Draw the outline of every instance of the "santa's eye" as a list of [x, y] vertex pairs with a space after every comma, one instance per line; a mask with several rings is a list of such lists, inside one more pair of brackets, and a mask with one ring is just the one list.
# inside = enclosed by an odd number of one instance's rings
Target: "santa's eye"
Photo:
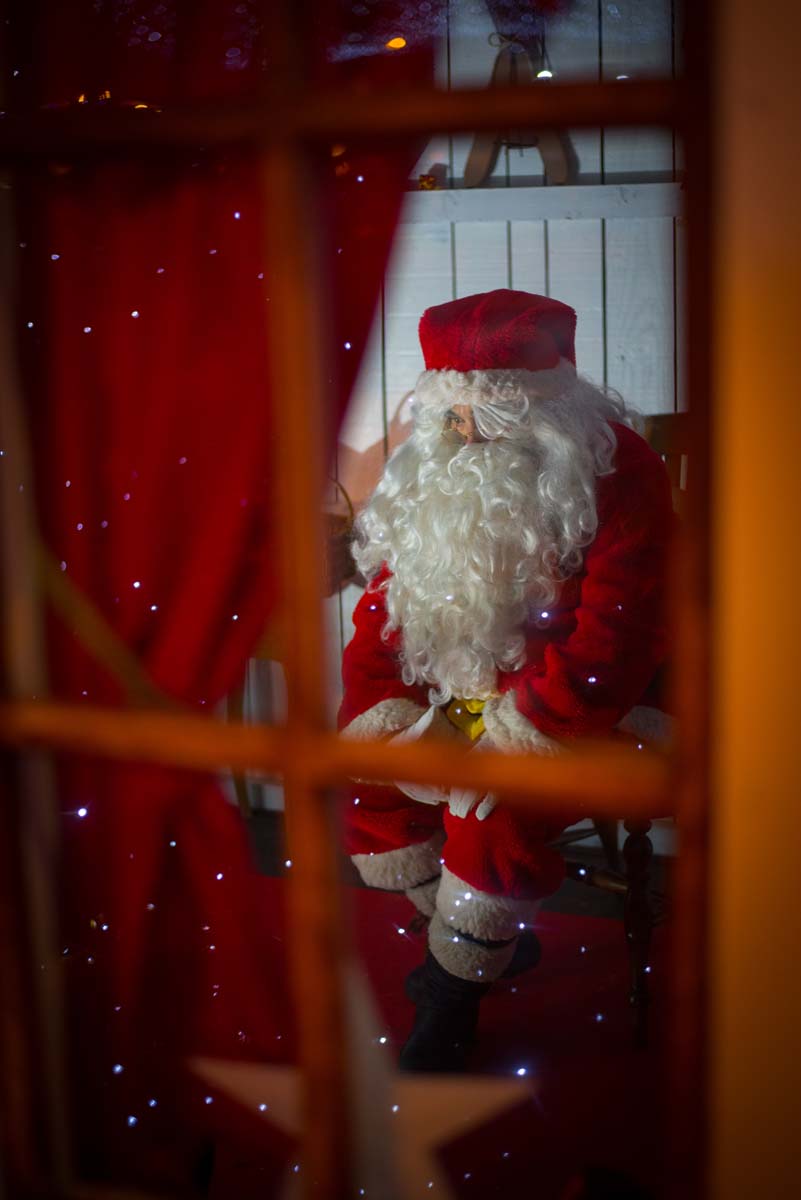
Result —
[[464, 432], [465, 424], [465, 420], [455, 413], [447, 413], [444, 423], [442, 437], [448, 442], [459, 445], [464, 445], [468, 439], [468, 435]]

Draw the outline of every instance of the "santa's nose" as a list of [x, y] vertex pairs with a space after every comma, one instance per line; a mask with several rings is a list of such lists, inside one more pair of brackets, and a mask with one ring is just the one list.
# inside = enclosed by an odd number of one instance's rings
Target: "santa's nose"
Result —
[[480, 432], [475, 424], [475, 422], [471, 420], [464, 430], [465, 444], [472, 444], [482, 442], [486, 440]]

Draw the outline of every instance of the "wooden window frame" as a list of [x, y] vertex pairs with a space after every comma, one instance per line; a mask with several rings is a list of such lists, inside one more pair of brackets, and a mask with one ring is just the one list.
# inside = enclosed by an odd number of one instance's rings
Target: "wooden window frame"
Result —
[[[478, 784], [522, 805], [535, 787], [539, 807], [567, 812], [579, 793], [600, 814], [633, 817], [673, 813], [681, 825], [681, 851], [676, 865], [672, 963], [670, 1057], [672, 1194], [685, 1198], [701, 1194], [706, 1113], [704, 1043], [705, 881], [708, 807], [709, 627], [711, 248], [710, 71], [709, 5], [698, 3], [688, 20], [685, 74], [677, 80], [552, 84], [543, 88], [470, 89], [448, 93], [421, 87], [372, 94], [369, 105], [347, 93], [306, 91], [294, 79], [249, 105], [221, 104], [166, 110], [154, 120], [124, 109], [42, 112], [4, 119], [0, 127], [0, 158], [7, 167], [54, 153], [94, 157], [173, 146], [247, 144], [260, 149], [268, 209], [264, 236], [271, 249], [272, 304], [268, 307], [269, 374], [274, 393], [284, 396], [280, 464], [282, 593], [292, 596], [292, 619], [285, 622], [288, 714], [281, 729], [227, 724], [201, 716], [152, 711], [116, 711], [10, 698], [0, 706], [0, 740], [30, 761], [41, 751], [63, 750], [204, 769], [278, 771], [285, 780], [288, 833], [293, 870], [288, 876], [290, 927], [303, 933], [290, 939], [305, 1102], [304, 1163], [309, 1195], [345, 1196], [349, 1169], [345, 1118], [349, 1068], [345, 1053], [342, 971], [344, 938], [335, 829], [327, 792], [351, 776]], [[672, 574], [679, 663], [675, 692], [681, 739], [669, 756], [624, 754], [607, 745], [588, 745], [563, 760], [491, 755], [467, 763], [461, 753], [419, 744], [402, 748], [340, 741], [328, 729], [318, 670], [325, 654], [320, 575], [325, 540], [320, 501], [324, 477], [324, 417], [329, 407], [327, 294], [330, 284], [309, 231], [318, 227], [310, 148], [332, 138], [369, 137], [390, 141], [414, 134], [488, 131], [506, 127], [630, 127], [669, 126], [683, 137], [686, 152], [689, 328], [705, 331], [686, 346], [693, 468], [686, 523]], [[270, 25], [289, 24], [292, 0], [270, 1]], [[62, 1179], [61, 1194], [86, 1194], [86, 1189]]]

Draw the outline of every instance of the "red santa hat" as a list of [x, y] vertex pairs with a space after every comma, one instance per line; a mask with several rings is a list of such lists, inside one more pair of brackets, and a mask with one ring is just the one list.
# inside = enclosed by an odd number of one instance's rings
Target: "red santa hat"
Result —
[[500, 289], [433, 306], [424, 312], [418, 327], [426, 369], [415, 387], [418, 402], [450, 406], [460, 394], [466, 404], [497, 398], [509, 385], [537, 392], [549, 392], [575, 378], [575, 344], [576, 313], [570, 306], [544, 296], [507, 289]]

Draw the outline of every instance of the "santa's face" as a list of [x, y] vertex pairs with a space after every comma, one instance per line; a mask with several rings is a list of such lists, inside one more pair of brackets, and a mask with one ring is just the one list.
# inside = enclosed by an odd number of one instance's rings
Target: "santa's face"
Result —
[[481, 433], [477, 426], [472, 406], [465, 404], [455, 404], [445, 414], [443, 433], [445, 440], [451, 444], [464, 445], [479, 443], [487, 440]]

